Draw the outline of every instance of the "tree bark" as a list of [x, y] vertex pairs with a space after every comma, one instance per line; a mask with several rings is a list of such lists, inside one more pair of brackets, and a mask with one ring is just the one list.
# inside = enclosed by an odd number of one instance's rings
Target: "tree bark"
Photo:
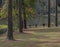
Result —
[[48, 27], [50, 27], [50, 0], [48, 0]]
[[22, 4], [23, 8], [22, 7], [23, 11], [23, 24], [24, 26], [23, 25], [24, 29], [27, 29], [27, 25], [26, 18], [25, 7], [24, 0], [22, 0]]
[[0, 0], [0, 9], [2, 6], [3, 0]]
[[1, 17], [1, 12], [2, 4], [2, 0], [0, 0], [0, 19]]
[[12, 17], [12, 0], [8, 0], [8, 36], [7, 34], [8, 40], [13, 40], [13, 28]]
[[23, 33], [23, 24], [22, 13], [22, 0], [18, 0], [18, 11], [19, 23], [19, 32], [22, 33]]
[[58, 27], [58, 15], [57, 12], [58, 14], [57, 9], [57, 0], [56, 1], [56, 13], [55, 22], [55, 26]]

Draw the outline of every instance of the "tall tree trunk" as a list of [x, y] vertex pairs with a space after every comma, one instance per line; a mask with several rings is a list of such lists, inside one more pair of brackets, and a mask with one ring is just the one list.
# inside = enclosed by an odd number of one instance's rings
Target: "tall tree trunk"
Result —
[[23, 24], [22, 13], [22, 0], [18, 0], [18, 11], [19, 23], [19, 32], [22, 33], [23, 31]]
[[23, 23], [24, 27], [23, 25], [24, 29], [27, 29], [27, 24], [26, 26], [27, 22], [26, 24], [26, 18], [25, 7], [24, 0], [22, 0], [23, 10], [23, 14], [24, 20], [23, 18]]
[[8, 40], [13, 40], [13, 28], [12, 17], [12, 0], [8, 0], [8, 36], [7, 34]]
[[57, 0], [56, 1], [56, 12], [55, 23], [56, 28], [58, 25], [58, 16], [57, 12], [58, 14], [57, 9]]
[[1, 17], [1, 12], [2, 4], [2, 0], [0, 0], [0, 19]]
[[2, 5], [2, 0], [0, 0], [0, 9]]
[[48, 0], [48, 27], [50, 27], [50, 0]]

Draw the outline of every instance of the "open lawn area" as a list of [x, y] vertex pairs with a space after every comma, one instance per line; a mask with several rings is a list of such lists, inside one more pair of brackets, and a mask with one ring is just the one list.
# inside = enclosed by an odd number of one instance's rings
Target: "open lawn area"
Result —
[[14, 41], [10, 41], [6, 39], [6, 34], [0, 35], [0, 47], [60, 47], [60, 28], [45, 28], [43, 29], [30, 29], [24, 30], [24, 34], [23, 32], [22, 34], [18, 32], [19, 31], [14, 32], [14, 39], [17, 39]]

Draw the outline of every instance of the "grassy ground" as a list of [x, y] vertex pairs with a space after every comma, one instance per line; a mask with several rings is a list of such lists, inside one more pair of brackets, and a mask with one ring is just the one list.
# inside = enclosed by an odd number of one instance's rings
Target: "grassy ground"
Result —
[[24, 29], [24, 33], [20, 34], [17, 32], [19, 31], [15, 32], [14, 33], [14, 39], [15, 37], [16, 41], [10, 41], [6, 39], [6, 34], [5, 34], [1, 36], [0, 37], [0, 47], [60, 47], [60, 28], [45, 28], [37, 29], [39, 28], [35, 29], [37, 28], [31, 29], [33, 28], [25, 30]]

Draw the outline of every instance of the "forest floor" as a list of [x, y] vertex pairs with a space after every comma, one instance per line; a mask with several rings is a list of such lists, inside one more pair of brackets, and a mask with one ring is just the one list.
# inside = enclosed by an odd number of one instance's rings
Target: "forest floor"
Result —
[[36, 28], [38, 29], [34, 28], [29, 29], [23, 31], [25, 32], [23, 33], [22, 34], [18, 32], [19, 31], [14, 32], [14, 37], [15, 41], [11, 41], [7, 40], [6, 34], [0, 35], [0, 47], [60, 47], [60, 28]]

